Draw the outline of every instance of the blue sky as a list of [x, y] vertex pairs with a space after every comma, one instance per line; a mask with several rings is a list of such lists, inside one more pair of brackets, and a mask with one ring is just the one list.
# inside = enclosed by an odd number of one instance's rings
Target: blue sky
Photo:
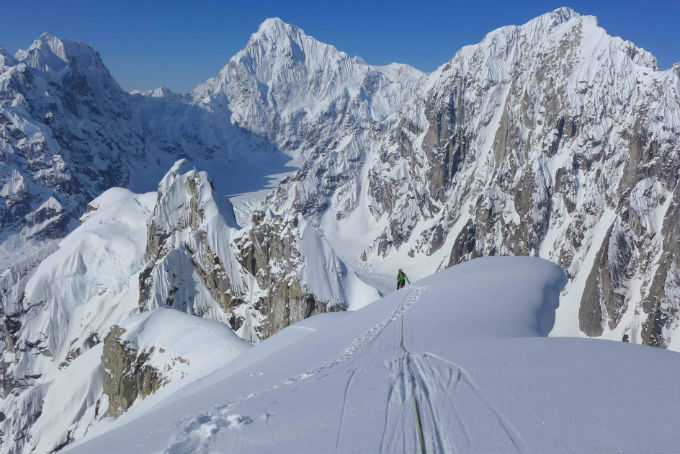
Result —
[[5, 0], [0, 7], [0, 42], [12, 52], [26, 47], [43, 32], [48, 31], [65, 38], [87, 42], [98, 51], [114, 76], [125, 90], [146, 89], [164, 85], [181, 92], [187, 91], [218, 72], [231, 56], [244, 46], [250, 36], [265, 18], [277, 16], [304, 29], [307, 33], [352, 55], [359, 55], [371, 64], [383, 64], [396, 61], [410, 64], [422, 70], [431, 71], [451, 58], [461, 46], [478, 42], [487, 32], [504, 25], [524, 23], [534, 17], [560, 6], [570, 6], [580, 13], [598, 16], [600, 23], [610, 34], [630, 40], [655, 54], [663, 70], [680, 60], [680, 1], [604, 1], [600, 0], [582, 1], [433, 1], [371, 1], [367, 0], [311, 1], [230, 0], [224, 1], [72, 1]]

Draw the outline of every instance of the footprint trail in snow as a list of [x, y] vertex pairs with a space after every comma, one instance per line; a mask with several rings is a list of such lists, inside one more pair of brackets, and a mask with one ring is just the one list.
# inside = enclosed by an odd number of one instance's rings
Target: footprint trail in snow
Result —
[[[429, 353], [412, 351], [414, 331], [408, 329], [405, 317], [409, 310], [418, 303], [425, 288], [413, 286], [407, 290], [398, 306], [391, 315], [356, 337], [342, 353], [310, 369], [265, 388], [245, 395], [208, 413], [188, 417], [181, 424], [177, 439], [166, 449], [166, 453], [208, 451], [215, 440], [224, 437], [233, 438], [233, 447], [237, 450], [241, 439], [248, 436], [246, 424], [264, 423], [271, 442], [275, 444], [280, 437], [296, 433], [290, 429], [295, 423], [276, 418], [289, 405], [313, 405], [313, 398], [298, 392], [303, 384], [330, 393], [341, 386], [340, 407], [338, 413], [337, 430], [332, 446], [317, 447], [317, 449], [347, 452], [358, 449], [356, 430], [373, 433], [380, 443], [374, 449], [380, 452], [455, 452], [493, 449], [500, 452], [522, 452], [528, 449], [520, 434], [480, 391], [468, 373], [460, 366]], [[375, 395], [384, 396], [381, 408], [366, 408], [367, 392], [375, 401]], [[249, 408], [262, 408], [262, 414], [253, 418], [244, 416]]]

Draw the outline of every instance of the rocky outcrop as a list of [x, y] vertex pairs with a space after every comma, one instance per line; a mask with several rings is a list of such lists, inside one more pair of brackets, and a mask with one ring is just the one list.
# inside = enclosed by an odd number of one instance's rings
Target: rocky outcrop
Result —
[[245, 288], [242, 282], [242, 274], [230, 248], [230, 231], [236, 227], [231, 206], [217, 202], [212, 185], [206, 173], [193, 170], [183, 161], [179, 161], [159, 184], [157, 200], [152, 217], [149, 221], [146, 252], [147, 264], [139, 277], [140, 288], [139, 305], [141, 312], [159, 307], [170, 306], [197, 315], [227, 323], [234, 329], [238, 329], [233, 323], [236, 319], [234, 311], [244, 303]]
[[338, 298], [332, 300], [321, 297], [303, 275], [306, 258], [300, 250], [302, 235], [298, 218], [269, 217], [257, 211], [247, 229], [238, 230], [231, 206], [216, 195], [207, 173], [197, 171], [183, 161], [179, 161], [161, 181], [153, 214], [149, 220], [146, 253], [147, 263], [139, 276], [139, 309], [145, 311], [167, 306], [227, 324], [244, 339], [255, 341], [266, 338], [287, 326], [312, 315], [347, 307], [347, 300], [343, 293], [342, 276], [331, 284]]
[[166, 383], [160, 371], [147, 364], [148, 359], [154, 350], [144, 351], [137, 351], [120, 339], [125, 330], [115, 324], [104, 339], [104, 345], [101, 359], [103, 392], [108, 398], [108, 414], [116, 418], [125, 412], [138, 397], [142, 398], [153, 393]]
[[642, 303], [642, 307], [647, 317], [642, 327], [642, 339], [645, 344], [660, 346], [667, 346], [675, 338], [674, 334], [680, 326], [680, 273], [680, 234], [677, 229], [680, 224], [680, 184], [677, 183], [666, 212], [662, 225], [663, 246], [658, 252], [658, 265], [654, 274], [647, 294]]
[[344, 310], [347, 304], [333, 304], [327, 301], [322, 301], [309, 290], [306, 283], [300, 279], [301, 270], [304, 260], [299, 249], [300, 236], [299, 221], [295, 218], [287, 222], [279, 215], [268, 220], [263, 212], [256, 212], [253, 216], [252, 223], [249, 229], [235, 240], [238, 261], [256, 280], [259, 288], [264, 289], [264, 293], [253, 305], [264, 317], [257, 331], [263, 339], [290, 325], [310, 316], [330, 311]]

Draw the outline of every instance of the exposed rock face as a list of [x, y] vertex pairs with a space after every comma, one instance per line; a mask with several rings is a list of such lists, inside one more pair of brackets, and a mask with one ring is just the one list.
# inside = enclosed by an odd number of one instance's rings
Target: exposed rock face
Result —
[[[257, 211], [249, 228], [239, 231], [229, 202], [221, 202], [215, 193], [207, 173], [194, 170], [184, 161], [179, 161], [161, 181], [153, 214], [149, 220], [146, 252], [147, 264], [139, 276], [139, 307], [141, 311], [170, 306], [192, 314], [227, 324], [243, 338], [252, 341], [263, 339], [291, 324], [317, 313], [347, 308], [347, 300], [344, 290], [343, 276], [332, 278], [331, 286], [334, 290], [330, 295], [320, 294], [303, 274], [306, 257], [301, 252], [302, 231], [296, 218], [268, 217]], [[334, 258], [330, 260], [338, 270], [343, 266]], [[335, 275], [339, 273], [332, 268], [329, 272]]]
[[166, 383], [160, 371], [147, 364], [147, 360], [154, 350], [138, 352], [120, 339], [124, 331], [120, 326], [114, 325], [109, 333], [104, 339], [104, 345], [101, 359], [102, 365], [103, 393], [108, 396], [108, 414], [116, 418], [125, 412], [138, 397], [142, 398], [153, 393]]
[[[279, 214], [292, 211], [341, 233], [346, 219], [361, 219], [373, 229], [354, 259], [370, 269], [390, 257], [410, 257], [415, 269], [432, 271], [475, 257], [487, 255], [539, 255], [560, 264], [570, 277], [557, 317], [557, 332], [592, 335], [654, 345], [670, 345], [677, 335], [679, 301], [675, 291], [678, 237], [672, 230], [680, 164], [680, 82], [675, 70], [659, 71], [654, 56], [628, 42], [608, 36], [593, 17], [580, 16], [568, 8], [561, 8], [518, 27], [505, 27], [488, 34], [480, 44], [463, 48], [448, 62], [423, 81], [411, 103], [407, 103], [393, 119], [354, 130], [339, 130], [342, 137], [279, 186], [268, 202]], [[578, 320], [561, 318], [579, 312]]]
[[676, 337], [675, 333], [680, 327], [680, 269], [680, 235], [678, 227], [680, 223], [680, 185], [676, 184], [675, 190], [669, 203], [663, 222], [662, 232], [664, 244], [657, 254], [658, 266], [649, 287], [647, 295], [642, 302], [642, 307], [648, 317], [642, 326], [642, 338], [643, 342], [650, 345], [665, 346], [670, 344]]
[[342, 310], [347, 307], [347, 301], [337, 303], [320, 301], [301, 279], [303, 260], [299, 248], [301, 238], [298, 219], [285, 222], [280, 215], [268, 220], [263, 212], [255, 212], [251, 227], [241, 236], [234, 241], [238, 252], [238, 260], [256, 279], [258, 287], [265, 290], [265, 294], [254, 304], [264, 318], [258, 331], [261, 337], [265, 338], [290, 325], [310, 316], [330, 311]]
[[187, 312], [228, 323], [234, 316], [234, 310], [244, 303], [245, 287], [242, 281], [242, 274], [229, 246], [231, 233], [236, 227], [231, 206], [227, 203], [219, 204], [214, 196], [212, 185], [206, 173], [190, 170], [183, 161], [176, 164], [159, 185], [157, 202], [148, 225], [146, 257], [149, 261], [140, 276], [140, 310], [144, 311], [164, 306], [171, 306]]

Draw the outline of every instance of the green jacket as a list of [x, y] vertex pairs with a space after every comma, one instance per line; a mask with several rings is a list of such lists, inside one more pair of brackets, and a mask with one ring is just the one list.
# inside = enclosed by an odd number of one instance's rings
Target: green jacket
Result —
[[397, 276], [397, 280], [399, 284], [405, 280], [409, 282], [410, 285], [410, 281], [407, 276], [403, 272], [399, 272]]

